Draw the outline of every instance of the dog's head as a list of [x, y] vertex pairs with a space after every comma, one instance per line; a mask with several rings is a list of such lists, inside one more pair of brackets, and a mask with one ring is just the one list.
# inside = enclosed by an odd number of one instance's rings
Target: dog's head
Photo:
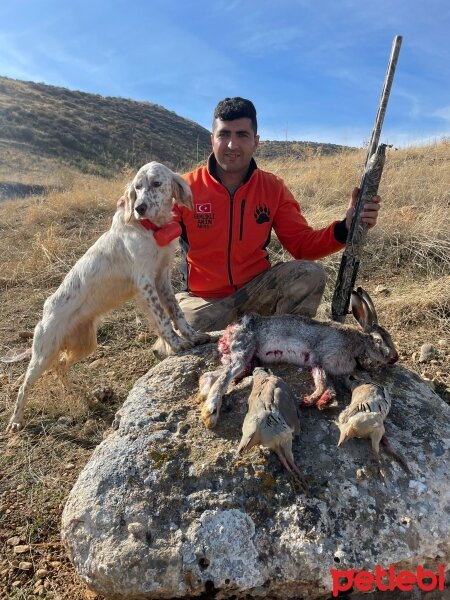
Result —
[[152, 162], [141, 167], [131, 183], [127, 188], [125, 195], [125, 222], [133, 218], [137, 220], [148, 219], [159, 227], [167, 223], [171, 220], [173, 202], [192, 208], [192, 194], [189, 186], [180, 175], [171, 171], [168, 167], [156, 162]]

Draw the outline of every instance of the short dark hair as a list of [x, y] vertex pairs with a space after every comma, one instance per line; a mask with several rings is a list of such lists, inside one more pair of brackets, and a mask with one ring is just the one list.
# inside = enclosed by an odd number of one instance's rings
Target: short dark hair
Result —
[[254, 132], [257, 135], [257, 120], [255, 107], [251, 101], [240, 97], [235, 97], [231, 98], [227, 97], [219, 102], [216, 107], [214, 112], [213, 129], [215, 120], [218, 119], [225, 121], [230, 121], [241, 118], [250, 118]]

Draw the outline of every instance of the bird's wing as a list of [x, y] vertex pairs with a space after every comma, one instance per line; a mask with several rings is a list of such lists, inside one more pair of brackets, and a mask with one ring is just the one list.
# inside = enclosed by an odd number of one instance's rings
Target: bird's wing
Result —
[[386, 389], [381, 386], [375, 386], [377, 387], [368, 393], [364, 389], [358, 394], [358, 388], [354, 390], [351, 404], [345, 409], [343, 417], [347, 420], [358, 413], [367, 412], [381, 413], [383, 420], [389, 412], [391, 407], [391, 398]]
[[278, 409], [286, 422], [288, 426], [292, 428], [294, 435], [298, 435], [300, 431], [300, 411], [299, 404], [292, 391], [282, 380], [278, 380], [277, 385], [274, 391], [274, 404]]

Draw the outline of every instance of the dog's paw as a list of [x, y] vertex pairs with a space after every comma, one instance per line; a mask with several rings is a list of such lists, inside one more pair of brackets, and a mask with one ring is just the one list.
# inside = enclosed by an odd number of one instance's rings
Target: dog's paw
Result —
[[12, 434], [18, 433], [19, 431], [23, 429], [24, 425], [24, 421], [16, 418], [12, 418], [7, 426], [6, 431], [7, 433]]
[[185, 338], [178, 337], [178, 339], [177, 340], [170, 343], [170, 350], [172, 351], [167, 352], [167, 356], [175, 354], [191, 348], [194, 346], [194, 342], [191, 341]]
[[180, 342], [180, 350], [186, 350], [191, 348], [196, 344], [191, 340], [189, 340], [185, 338], [182, 338]]
[[197, 345], [205, 344], [210, 342], [211, 338], [209, 334], [201, 332], [195, 332], [195, 333], [192, 337], [192, 341]]
[[163, 359], [193, 347], [194, 343], [188, 340], [177, 335], [174, 339], [170, 339], [170, 342], [165, 340], [161, 338], [158, 338], [157, 342], [153, 345], [152, 350], [156, 358], [163, 361]]

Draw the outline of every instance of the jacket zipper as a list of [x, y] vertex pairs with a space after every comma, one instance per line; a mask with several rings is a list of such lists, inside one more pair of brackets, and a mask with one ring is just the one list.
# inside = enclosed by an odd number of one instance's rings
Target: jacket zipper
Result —
[[245, 209], [246, 199], [242, 199], [241, 203], [240, 216], [240, 227], [239, 240], [242, 241], [243, 237], [243, 233], [244, 215]]
[[228, 273], [230, 284], [237, 289], [233, 281], [231, 269], [231, 257], [232, 235], [233, 213], [233, 206], [234, 194], [232, 194], [227, 190], [230, 200], [229, 226], [229, 235], [228, 244], [227, 261]]

